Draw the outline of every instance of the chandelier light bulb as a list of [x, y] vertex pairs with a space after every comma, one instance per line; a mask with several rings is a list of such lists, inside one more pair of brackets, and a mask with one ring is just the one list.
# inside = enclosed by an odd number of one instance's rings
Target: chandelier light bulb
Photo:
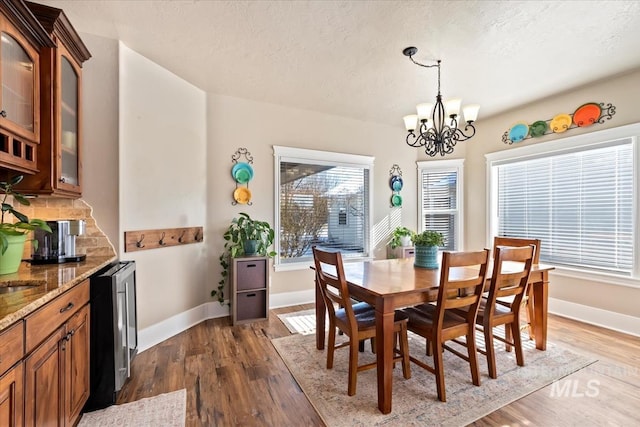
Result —
[[429, 103], [422, 103], [417, 105], [416, 110], [417, 108], [417, 114], [418, 120], [422, 121], [427, 120], [431, 117], [433, 108], [433, 104]]
[[479, 104], [472, 104], [465, 106], [463, 109], [464, 120], [468, 122], [472, 122], [477, 120], [478, 115], [480, 106]]
[[414, 114], [410, 115], [408, 115], [403, 117], [405, 127], [408, 132], [412, 132], [413, 131], [417, 128], [418, 116]]

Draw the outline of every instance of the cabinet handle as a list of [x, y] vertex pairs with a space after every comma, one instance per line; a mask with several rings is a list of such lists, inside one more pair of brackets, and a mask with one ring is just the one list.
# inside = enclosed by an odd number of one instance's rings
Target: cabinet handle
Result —
[[250, 297], [254, 297], [258, 294], [254, 293], [250, 293], [252, 294], [248, 294], [245, 296]]
[[60, 309], [59, 312], [62, 313], [63, 313], [73, 308], [74, 306], [73, 302], [69, 302], [67, 306]]
[[250, 268], [258, 266], [255, 264], [247, 264], [247, 268]]
[[8, 117], [7, 116], [7, 114], [5, 110], [1, 110], [3, 111], [0, 111], [0, 116], [2, 116], [4, 118]]
[[65, 183], [66, 181], [67, 180], [63, 177], [62, 177], [58, 180], [62, 183]]

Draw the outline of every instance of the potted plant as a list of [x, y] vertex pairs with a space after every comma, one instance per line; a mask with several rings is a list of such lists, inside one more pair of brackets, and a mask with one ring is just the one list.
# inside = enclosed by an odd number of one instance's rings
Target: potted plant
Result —
[[[6, 181], [0, 181], [0, 189], [4, 194], [1, 207], [0, 230], [0, 274], [8, 274], [17, 272], [19, 268], [26, 240], [27, 233], [38, 228], [51, 232], [50, 228], [44, 220], [36, 219], [30, 219], [25, 215], [14, 209], [13, 205], [8, 202], [8, 197], [12, 195], [13, 201], [27, 206], [31, 203], [21, 194], [14, 191], [14, 187], [22, 181], [24, 176], [20, 175]], [[5, 214], [12, 214], [17, 220], [17, 222], [5, 222]], [[36, 250], [37, 241], [33, 239], [33, 244]]]
[[415, 248], [414, 266], [424, 268], [438, 268], [438, 261], [437, 259], [438, 247], [444, 245], [444, 236], [439, 232], [430, 230], [426, 230], [421, 233], [415, 234], [412, 238]]
[[219, 259], [222, 268], [221, 277], [217, 289], [211, 292], [212, 297], [217, 296], [219, 303], [224, 304], [224, 286], [228, 277], [229, 259], [244, 255], [259, 255], [272, 257], [277, 254], [273, 251], [269, 251], [269, 248], [273, 243], [275, 236], [275, 232], [268, 222], [255, 220], [245, 213], [240, 213], [240, 218], [234, 218], [223, 236], [225, 240], [224, 250]]
[[398, 247], [405, 247], [410, 246], [412, 236], [416, 233], [406, 227], [402, 226], [398, 226], [393, 230], [392, 234], [392, 238], [390, 244], [391, 249], [394, 249]]

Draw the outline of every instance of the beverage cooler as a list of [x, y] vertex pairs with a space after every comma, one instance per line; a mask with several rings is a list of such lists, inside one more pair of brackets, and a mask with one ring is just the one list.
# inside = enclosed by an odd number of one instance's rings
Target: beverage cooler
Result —
[[90, 369], [90, 395], [85, 407], [85, 411], [99, 409], [115, 404], [118, 393], [130, 375], [131, 363], [137, 352], [136, 292], [135, 261], [118, 261], [90, 277], [91, 326]]

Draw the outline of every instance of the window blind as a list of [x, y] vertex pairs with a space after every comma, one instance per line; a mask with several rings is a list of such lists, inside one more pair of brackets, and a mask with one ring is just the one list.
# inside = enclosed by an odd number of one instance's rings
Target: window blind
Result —
[[445, 250], [457, 250], [458, 245], [456, 239], [456, 227], [458, 214], [458, 174], [457, 170], [431, 170], [423, 169], [421, 173], [422, 189], [422, 230], [431, 230], [441, 232], [445, 239], [445, 246], [440, 249]]
[[519, 237], [538, 238], [542, 241], [540, 257], [541, 261], [561, 265], [605, 271], [631, 276], [633, 269], [633, 242], [634, 170], [632, 139], [626, 138], [603, 146], [498, 165], [498, 235]]

